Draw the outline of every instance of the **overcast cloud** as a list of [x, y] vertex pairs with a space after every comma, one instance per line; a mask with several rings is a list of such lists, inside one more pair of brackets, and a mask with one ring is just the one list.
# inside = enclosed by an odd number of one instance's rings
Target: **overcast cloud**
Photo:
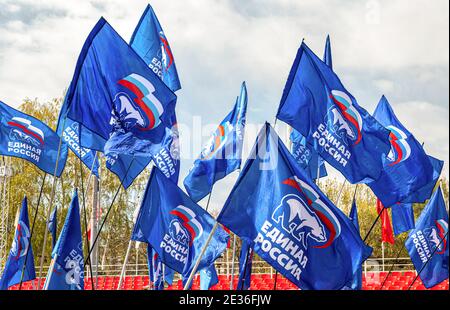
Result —
[[[192, 116], [201, 116], [203, 124], [210, 123], [217, 124], [230, 110], [239, 91], [240, 83], [245, 79], [249, 90], [248, 123], [261, 124], [266, 120], [273, 121], [286, 78], [302, 37], [315, 52], [322, 56], [325, 37], [330, 33], [332, 41], [334, 68], [346, 87], [369, 112], [373, 111], [381, 95], [386, 94], [399, 118], [424, 144], [430, 154], [445, 160], [448, 166], [449, 149], [449, 0], [385, 0], [352, 1], [346, 0], [307, 1], [287, 0], [153, 0], [152, 4], [171, 44], [183, 88], [178, 94], [179, 123], [192, 124]], [[101, 15], [125, 38], [129, 39], [148, 1], [54, 0], [37, 1], [31, 0], [0, 0], [0, 100], [17, 107], [24, 98], [38, 98], [43, 101], [60, 96], [70, 83], [76, 60], [86, 37]], [[192, 160], [182, 162], [182, 177], [186, 174]], [[226, 195], [223, 191], [215, 200], [219, 205]], [[229, 186], [234, 181], [232, 176], [223, 182]], [[199, 146], [193, 146], [190, 152], [199, 153]]]

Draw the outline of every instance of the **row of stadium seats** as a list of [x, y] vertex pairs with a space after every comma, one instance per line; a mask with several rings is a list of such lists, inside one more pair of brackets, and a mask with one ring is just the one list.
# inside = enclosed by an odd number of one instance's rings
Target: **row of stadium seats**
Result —
[[[382, 289], [385, 290], [407, 290], [417, 274], [413, 271], [407, 271], [405, 272], [391, 272]], [[380, 290], [383, 282], [388, 272], [371, 272], [363, 276], [363, 290]], [[148, 276], [125, 276], [121, 289], [128, 290], [140, 290], [149, 289], [149, 280]], [[274, 277], [269, 274], [256, 274], [252, 276], [251, 290], [270, 290], [274, 289]], [[100, 290], [117, 290], [119, 282], [119, 276], [100, 276], [95, 284], [95, 289]], [[298, 288], [288, 280], [282, 276], [278, 276], [277, 281], [277, 290], [297, 290]], [[230, 287], [230, 277], [225, 275], [220, 275], [218, 284], [211, 288], [213, 290], [228, 290]], [[178, 280], [166, 288], [168, 290], [183, 290], [182, 280]], [[22, 290], [31, 290], [37, 286], [38, 281], [34, 279], [34, 285], [31, 281], [23, 283]], [[447, 280], [442, 283], [432, 288], [431, 290], [449, 290], [449, 281]], [[412, 290], [426, 290], [419, 278], [410, 289]], [[198, 275], [194, 280], [192, 290], [198, 290], [200, 286], [200, 281]], [[91, 279], [85, 278], [85, 290], [92, 290]], [[20, 286], [16, 285], [10, 288], [12, 290], [18, 290]], [[235, 277], [233, 283], [236, 288], [238, 279], [239, 278]], [[42, 280], [41, 286], [44, 285]]]

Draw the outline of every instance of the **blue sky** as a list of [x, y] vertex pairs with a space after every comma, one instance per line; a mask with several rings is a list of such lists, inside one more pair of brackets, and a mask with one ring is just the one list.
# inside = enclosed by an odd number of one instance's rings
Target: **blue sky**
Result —
[[[151, 2], [171, 44], [183, 88], [178, 94], [178, 120], [189, 128], [193, 127], [193, 116], [203, 124], [216, 125], [231, 109], [243, 79], [247, 82], [249, 93], [248, 123], [256, 125], [273, 120], [290, 67], [302, 37], [317, 54], [322, 55], [325, 36], [330, 33], [332, 41], [334, 68], [346, 87], [369, 112], [373, 111], [381, 95], [385, 94], [402, 122], [423, 142], [428, 153], [449, 162], [449, 2], [445, 0], [423, 1], [379, 0], [357, 1], [339, 0], [315, 1], [275, 0], [159, 0]], [[148, 1], [52, 0], [41, 1], [23, 0], [0, 0], [0, 100], [16, 107], [26, 96], [44, 101], [61, 95], [70, 82], [78, 55], [85, 39], [100, 16], [104, 16], [125, 39], [129, 39]], [[200, 150], [201, 142], [182, 151], [197, 154]], [[215, 203], [220, 204], [227, 194], [225, 190], [216, 195]], [[236, 178], [232, 176], [223, 182], [223, 188], [229, 188]], [[182, 161], [184, 177], [191, 163], [191, 159]], [[202, 141], [207, 139], [210, 129], [203, 132]], [[285, 128], [279, 125], [280, 134], [285, 134]]]

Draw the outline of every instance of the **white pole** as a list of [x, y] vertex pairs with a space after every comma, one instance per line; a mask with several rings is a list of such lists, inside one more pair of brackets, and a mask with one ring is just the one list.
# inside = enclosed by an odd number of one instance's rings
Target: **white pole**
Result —
[[[58, 257], [58, 256], [56, 253], [55, 256], [52, 260], [48, 271], [48, 275], [44, 284], [44, 286], [43, 290], [47, 290], [48, 288], [49, 283], [53, 274], [54, 270], [55, 263]], [[39, 288], [40, 290], [40, 287]]]
[[233, 290], [234, 275], [235, 261], [236, 243], [236, 236], [237, 235], [233, 234], [233, 240], [232, 257], [231, 273], [230, 286], [230, 290]]
[[384, 273], [385, 270], [385, 250], [384, 243], [382, 240], [382, 269]]
[[195, 264], [187, 281], [185, 287], [184, 285], [184, 290], [188, 290], [193, 279], [203, 256], [208, 246], [211, 241], [214, 234], [220, 223], [216, 222], [212, 229], [204, 246]]
[[126, 253], [123, 265], [121, 271], [119, 282], [117, 290], [121, 290], [124, 278], [126, 271], [126, 267], [128, 260], [133, 240], [130, 239]]

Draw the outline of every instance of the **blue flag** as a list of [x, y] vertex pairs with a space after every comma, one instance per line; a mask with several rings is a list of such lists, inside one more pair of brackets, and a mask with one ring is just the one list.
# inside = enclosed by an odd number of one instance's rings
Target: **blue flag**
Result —
[[433, 173], [432, 180], [427, 184], [418, 190], [415, 191], [402, 201], [404, 203], [424, 203], [430, 198], [432, 194], [436, 184], [440, 177], [444, 162], [435, 158], [429, 155], [428, 157], [433, 168]]
[[208, 290], [215, 285], [219, 283], [219, 281], [216, 269], [213, 263], [212, 265], [201, 270], [200, 271], [200, 289], [203, 290]]
[[352, 280], [364, 260], [370, 256], [372, 249], [364, 244], [357, 230], [351, 222], [320, 190], [295, 162], [295, 161], [270, 125], [266, 123], [258, 137], [253, 150], [219, 216], [218, 221], [227, 227], [241, 238], [252, 241], [254, 251], [289, 280], [302, 289], [340, 289]]
[[117, 176], [122, 183], [123, 187], [127, 189], [139, 175], [148, 165], [152, 160], [149, 158], [136, 157], [124, 154], [113, 154], [115, 155], [106, 156], [106, 167]]
[[[147, 65], [144, 61], [117, 33], [102, 17], [88, 37], [79, 57], [74, 76], [65, 99], [60, 116], [59, 123], [63, 123], [65, 118], [79, 123], [80, 139], [80, 146], [104, 152], [108, 156], [116, 157], [123, 154], [131, 156], [151, 156], [159, 151], [166, 137], [166, 129], [171, 128], [176, 100], [176, 96], [158, 77]], [[143, 150], [150, 153], [142, 154]], [[98, 83], [92, 84], [93, 79]]]
[[[174, 92], [181, 89], [173, 55], [169, 43], [151, 6], [148, 5], [141, 18], [134, 32], [130, 42], [131, 46], [160, 79]], [[180, 160], [179, 137], [175, 112], [170, 120], [171, 128], [166, 128], [166, 136], [159, 151], [153, 156], [153, 160], [156, 166], [168, 177], [175, 183], [178, 183], [178, 179], [180, 170]]]
[[415, 229], [411, 230], [405, 245], [408, 252], [415, 267], [418, 272], [422, 270], [420, 277], [425, 287], [430, 288], [449, 278], [449, 260], [448, 237], [448, 215], [440, 186], [434, 193], [432, 197], [422, 212], [417, 222]]
[[239, 261], [239, 276], [237, 286], [237, 290], [248, 290], [251, 285], [252, 264], [253, 258], [253, 249], [251, 243], [243, 239], [242, 244]]
[[44, 286], [45, 290], [84, 290], [84, 259], [82, 245], [82, 240], [79, 203], [77, 190], [75, 190], [68, 211], [65, 221], [57, 242], [52, 252], [52, 262]]
[[[361, 290], [362, 288], [363, 281], [362, 280], [362, 267], [360, 266], [357, 272], [352, 280], [350, 285], [348, 287], [352, 289], [353, 290]], [[353, 199], [352, 207], [350, 212], [349, 217], [357, 230], [360, 234], [360, 230], [359, 223], [357, 209], [356, 201], [354, 200]]]
[[64, 126], [61, 122], [60, 124], [61, 128], [57, 131], [62, 134], [62, 138], [73, 152], [88, 168], [90, 171], [92, 168], [92, 172], [98, 179], [99, 177], [98, 169], [99, 163], [95, 151], [80, 146], [79, 123], [66, 118]]
[[158, 253], [154, 251], [149, 244], [147, 248], [148, 258], [149, 277], [151, 284], [152, 282], [155, 290], [164, 290], [164, 282], [166, 282], [170, 285], [172, 285], [174, 276], [174, 271], [166, 266], [163, 266], [163, 264], [159, 258]]
[[[18, 222], [11, 249], [4, 268], [3, 273], [0, 279], [0, 290], [6, 290], [11, 286], [20, 283], [23, 268], [26, 259], [26, 266], [24, 273], [23, 282], [29, 281], [36, 278], [33, 253], [31, 244], [30, 243], [30, 231], [27, 202], [27, 198], [25, 197], [22, 202], [22, 206]], [[27, 258], [27, 250], [29, 252]]]
[[389, 131], [379, 124], [367, 111], [360, 107], [354, 98], [344, 87], [335, 73], [310, 50], [305, 43], [301, 44], [286, 84], [277, 115], [277, 118], [285, 122], [296, 129], [305, 137], [308, 144], [315, 149], [323, 159], [342, 173], [351, 183], [366, 182], [378, 179], [383, 168], [382, 155], [388, 152], [390, 148], [389, 139]]
[[60, 139], [54, 131], [44, 123], [33, 117], [17, 110], [0, 101], [0, 155], [18, 157], [26, 160], [32, 163], [45, 172], [54, 175], [56, 164], [58, 164], [56, 175], [58, 178], [64, 169], [67, 158], [68, 151], [67, 144], [63, 142], [61, 144], [60, 153], [58, 158], [58, 151], [60, 144]]
[[148, 5], [135, 29], [130, 41], [131, 46], [144, 60], [158, 77], [174, 92], [182, 88], [180, 83], [175, 63], [173, 54], [168, 41], [153, 9], [150, 5]]
[[51, 213], [48, 221], [47, 224], [48, 231], [51, 233], [52, 237], [52, 249], [54, 249], [57, 239], [57, 208], [55, 205], [55, 207]]
[[[137, 241], [149, 243], [158, 254], [162, 262], [171, 269], [184, 275], [190, 274], [211, 231], [216, 222], [207, 212], [195, 203], [174, 183], [167, 178], [157, 169], [153, 169], [146, 190], [145, 195], [133, 231], [131, 239]], [[223, 228], [219, 225], [200, 263], [198, 270], [208, 267], [219, 257], [226, 248], [229, 236]]]
[[382, 201], [383, 205], [390, 207], [399, 202], [401, 202], [411, 194], [431, 182], [433, 178], [433, 167], [427, 155], [420, 144], [414, 137], [400, 122], [397, 118], [385, 96], [382, 97], [373, 115], [378, 121], [390, 131], [389, 139], [391, 144], [391, 149], [383, 157], [384, 167], [381, 175], [379, 179], [367, 184], [378, 198]]
[[243, 141], [247, 106], [247, 91], [245, 81], [241, 87], [241, 92], [233, 109], [220, 124], [208, 142], [203, 149], [199, 157], [195, 162], [184, 181], [184, 185], [189, 195], [194, 201], [198, 202], [210, 193], [215, 182], [223, 178], [240, 167], [241, 163]]
[[332, 70], [333, 68], [332, 56], [331, 45], [330, 36], [328, 35], [326, 39], [325, 52], [324, 50], [323, 62], [328, 65]]
[[411, 203], [398, 203], [397, 205], [391, 208], [391, 213], [393, 229], [396, 236], [404, 232], [414, 229], [415, 225], [414, 214], [413, 207]]
[[[305, 170], [308, 176], [312, 179], [316, 179], [319, 172], [319, 179], [328, 175], [326, 169], [325, 164], [323, 160], [318, 154], [315, 150], [307, 145], [305, 137], [303, 136], [297, 131], [294, 128], [290, 136], [291, 142], [292, 140], [291, 153], [300, 167]], [[320, 165], [320, 168], [317, 166]]]

